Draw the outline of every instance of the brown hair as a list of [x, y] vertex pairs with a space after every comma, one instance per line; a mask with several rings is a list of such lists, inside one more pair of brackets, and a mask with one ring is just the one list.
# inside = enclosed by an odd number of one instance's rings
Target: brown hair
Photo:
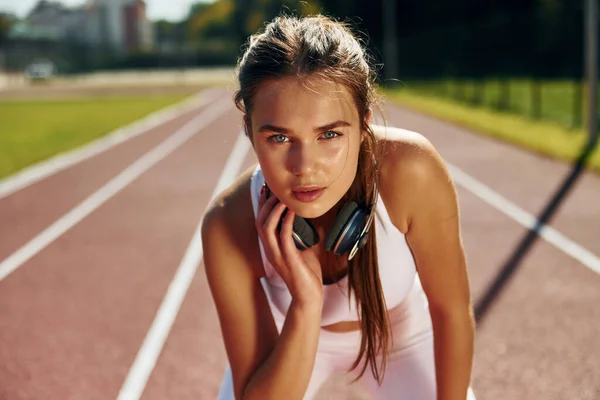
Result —
[[[361, 199], [368, 204], [374, 204], [373, 189], [378, 180], [377, 157], [378, 148], [374, 133], [365, 118], [375, 104], [375, 74], [364, 49], [346, 24], [321, 15], [299, 18], [281, 15], [266, 25], [264, 31], [250, 37], [246, 50], [238, 62], [237, 71], [240, 86], [234, 97], [236, 106], [246, 115], [248, 125], [254, 95], [264, 81], [288, 77], [317, 78], [329, 80], [345, 86], [352, 95], [363, 129], [367, 134], [360, 149], [357, 172], [354, 182], [342, 200]], [[369, 231], [367, 243], [349, 263], [348, 277], [350, 290], [354, 293], [362, 333], [360, 351], [351, 369], [355, 369], [363, 357], [367, 358], [357, 378], [362, 377], [369, 363], [375, 379], [381, 384], [386, 366], [388, 342], [391, 337], [385, 301], [379, 276], [374, 224]], [[377, 365], [377, 355], [382, 355], [381, 366]]]

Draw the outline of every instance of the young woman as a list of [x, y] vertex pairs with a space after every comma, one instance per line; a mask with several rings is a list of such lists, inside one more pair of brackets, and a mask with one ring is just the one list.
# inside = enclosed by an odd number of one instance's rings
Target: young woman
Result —
[[371, 119], [375, 101], [373, 74], [362, 46], [345, 25], [322, 16], [300, 18], [281, 16], [270, 22], [262, 33], [253, 36], [238, 66], [239, 88], [234, 101], [243, 114], [244, 126], [259, 162], [216, 199], [205, 215], [202, 232], [206, 276], [216, 306], [229, 363], [219, 399], [311, 399], [333, 372], [348, 371], [372, 393], [374, 399], [413, 400], [473, 400], [470, 383], [474, 337], [474, 327], [465, 259], [460, 236], [457, 200], [452, 181], [438, 153], [426, 139], [416, 133], [373, 125]]

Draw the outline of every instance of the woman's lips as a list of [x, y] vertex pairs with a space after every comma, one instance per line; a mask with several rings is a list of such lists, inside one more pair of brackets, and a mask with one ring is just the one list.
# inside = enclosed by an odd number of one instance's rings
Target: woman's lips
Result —
[[316, 188], [312, 189], [297, 189], [291, 190], [296, 199], [302, 202], [310, 202], [314, 201], [320, 197], [324, 193], [324, 188]]

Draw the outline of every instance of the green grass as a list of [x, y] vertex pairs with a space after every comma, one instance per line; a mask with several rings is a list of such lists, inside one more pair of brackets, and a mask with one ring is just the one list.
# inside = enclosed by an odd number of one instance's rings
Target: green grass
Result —
[[[502, 112], [483, 106], [475, 106], [441, 97], [437, 97], [430, 92], [428, 94], [410, 89], [389, 89], [383, 91], [384, 95], [393, 102], [402, 106], [469, 128], [482, 134], [515, 144], [536, 152], [555, 158], [571, 162], [575, 160], [580, 155], [587, 140], [587, 135], [583, 128], [571, 129], [556, 121], [540, 120], [533, 120], [527, 116], [512, 112]], [[589, 169], [600, 173], [600, 151], [596, 150], [587, 161]], [[560, 110], [560, 104], [556, 102], [555, 107]]]
[[28, 166], [57, 154], [80, 146], [162, 108], [180, 101], [189, 95], [182, 94], [170, 94], [157, 96], [124, 96], [96, 99], [83, 99], [36, 101], [0, 101], [0, 178], [10, 175]]

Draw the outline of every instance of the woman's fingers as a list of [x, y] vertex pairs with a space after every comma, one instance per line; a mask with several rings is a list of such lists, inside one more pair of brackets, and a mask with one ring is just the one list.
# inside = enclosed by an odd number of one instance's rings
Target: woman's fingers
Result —
[[298, 250], [296, 249], [292, 234], [295, 214], [290, 210], [273, 195], [267, 197], [268, 188], [263, 187], [259, 197], [257, 218], [256, 219], [256, 227], [260, 238], [263, 244], [267, 257], [273, 266], [278, 269], [280, 274], [287, 275], [287, 271], [283, 271], [286, 265], [294, 264], [299, 262]]
[[264, 244], [268, 247], [273, 259], [270, 261], [275, 264], [282, 264], [282, 257], [280, 247], [281, 244], [277, 230], [278, 224], [282, 217], [282, 214], [287, 207], [281, 202], [276, 205], [272, 209], [262, 228], [263, 230]]
[[281, 233], [280, 231], [279, 236], [281, 243], [281, 247], [285, 254], [287, 258], [291, 253], [292, 248], [296, 249], [294, 242], [293, 236], [294, 218], [296, 215], [292, 210], [288, 209], [286, 214], [281, 225]]
[[257, 229], [262, 229], [270, 215], [274, 207], [278, 202], [278, 200], [275, 196], [271, 196], [267, 200], [264, 190], [259, 198], [258, 211], [256, 219], [256, 225]]
[[293, 225], [295, 214], [294, 212], [288, 209], [283, 221], [281, 228], [280, 236], [280, 240], [283, 258], [286, 263], [293, 263], [297, 262], [298, 251], [295, 245], [293, 238]]
[[271, 211], [268, 216], [263, 225], [265, 232], [274, 232], [277, 228], [278, 224], [282, 217], [282, 215], [286, 208], [286, 204], [279, 202], [271, 209]]

